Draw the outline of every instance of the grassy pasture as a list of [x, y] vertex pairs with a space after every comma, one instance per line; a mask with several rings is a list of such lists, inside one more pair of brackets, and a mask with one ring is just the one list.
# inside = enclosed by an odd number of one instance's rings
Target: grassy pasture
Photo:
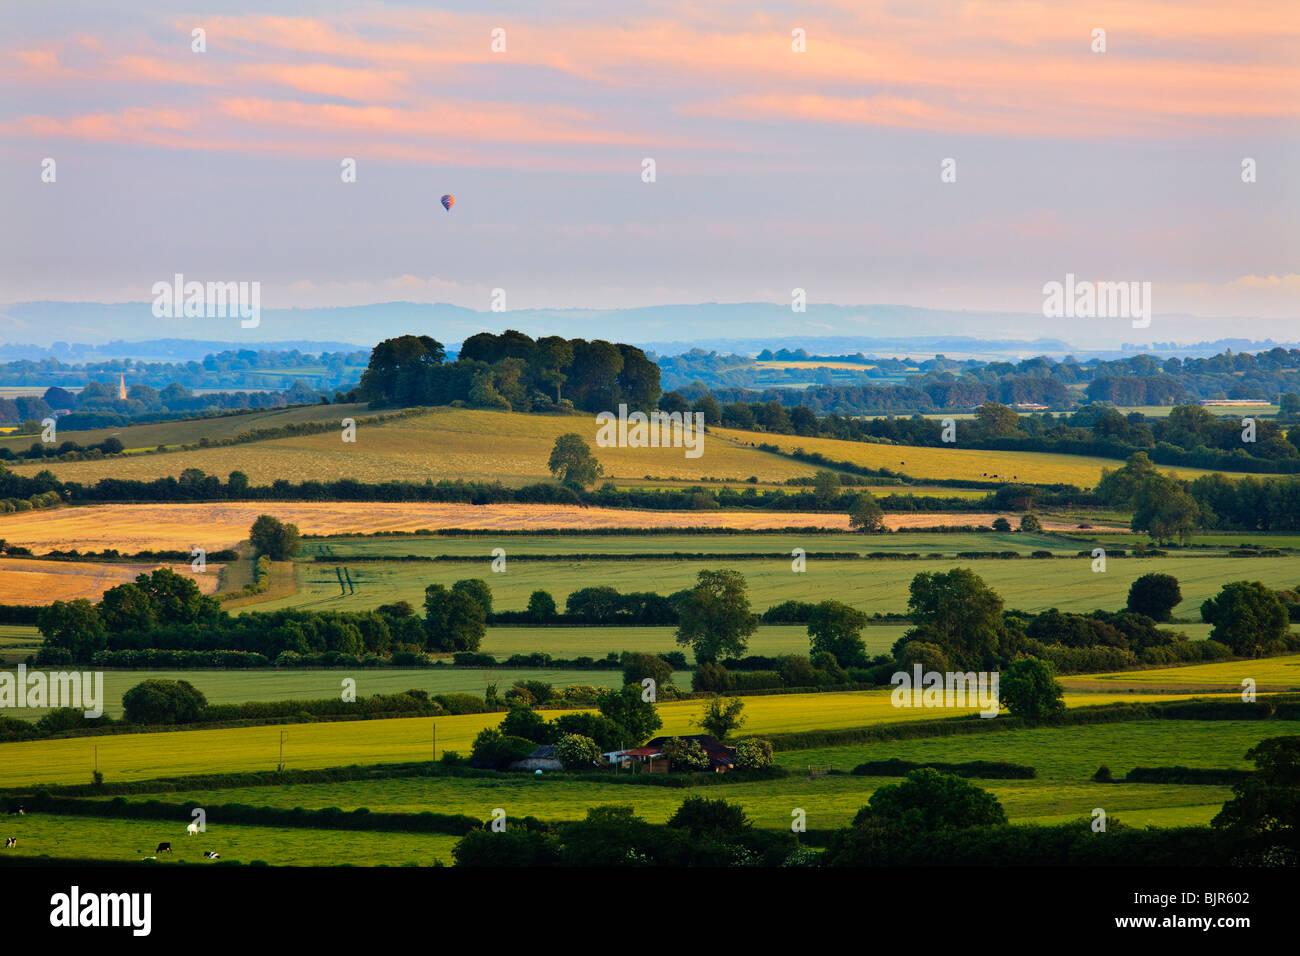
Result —
[[[129, 451], [155, 449], [158, 445], [175, 446], [198, 442], [201, 438], [227, 439], [256, 428], [270, 428], [293, 424], [323, 422], [349, 417], [360, 418], [375, 414], [366, 404], [345, 404], [341, 405], [305, 405], [190, 420], [178, 420], [76, 431], [60, 429], [57, 436], [59, 442], [74, 441], [82, 445], [95, 444], [116, 436]], [[130, 467], [123, 459], [110, 459], [105, 461], [76, 463], [86, 465], [99, 465], [102, 473], [96, 477], [127, 477], [126, 473], [117, 469]], [[16, 452], [28, 449], [36, 438], [0, 438], [0, 447], [7, 447]], [[15, 466], [13, 470], [24, 473], [31, 468], [38, 470], [47, 466], [64, 477], [58, 470], [75, 463], [52, 462], [30, 466]], [[179, 474], [183, 467], [164, 471], [159, 474]], [[169, 460], [165, 457], [141, 459], [160, 462]], [[232, 468], [217, 472], [224, 476]]]
[[[761, 433], [717, 427], [710, 433], [738, 443], [773, 444], [785, 451], [801, 448], [808, 453], [820, 453], [835, 461], [843, 461], [874, 469], [884, 468], [919, 479], [952, 478], [971, 480], [1017, 480], [1022, 483], [1040, 484], [1069, 483], [1085, 489], [1094, 487], [1100, 478], [1102, 468], [1118, 469], [1124, 462], [1110, 459], [1062, 454], [959, 448], [929, 448], [859, 442], [835, 439]], [[1186, 478], [1210, 473], [1206, 470], [1160, 466], [1160, 470]]]
[[[196, 686], [212, 704], [231, 704], [258, 701], [307, 700], [338, 698], [344, 677], [355, 679], [357, 696], [397, 693], [411, 689], [421, 689], [433, 694], [463, 692], [483, 696], [486, 684], [496, 682], [502, 694], [518, 680], [542, 680], [557, 686], [587, 684], [602, 687], [622, 685], [622, 670], [498, 669], [350, 669], [327, 670], [104, 670], [104, 713], [116, 718], [122, 716], [122, 695], [132, 686], [149, 679], [184, 680]], [[47, 712], [48, 708], [24, 708], [5, 711], [7, 716], [36, 721]], [[675, 674], [677, 686], [690, 687], [690, 673]]]
[[512, 542], [483, 540], [483, 559], [463, 562], [343, 562], [355, 584], [355, 593], [341, 594], [333, 564], [297, 563], [298, 593], [290, 597], [258, 604], [257, 608], [303, 607], [321, 610], [360, 610], [401, 599], [421, 607], [425, 588], [434, 582], [447, 585], [466, 577], [484, 577], [492, 587], [497, 610], [523, 610], [533, 589], [548, 590], [561, 608], [569, 592], [595, 584], [610, 585], [622, 591], [656, 591], [664, 595], [693, 585], [700, 569], [736, 568], [745, 575], [752, 605], [759, 612], [782, 601], [819, 599], [818, 595], [834, 597], [869, 613], [905, 613], [910, 582], [920, 572], [948, 571], [955, 564], [974, 570], [1005, 600], [1007, 607], [1037, 612], [1051, 607], [1074, 611], [1123, 608], [1133, 580], [1152, 571], [1177, 576], [1184, 599], [1175, 612], [1195, 617], [1201, 602], [1217, 593], [1227, 580], [1260, 580], [1272, 588], [1294, 587], [1300, 574], [1300, 561], [1293, 557], [1242, 559], [1207, 557], [1116, 558], [1108, 562], [1106, 573], [1092, 573], [1090, 558], [1050, 560], [1026, 559], [808, 561], [806, 573], [792, 573], [789, 558], [739, 560], [615, 561], [587, 560], [507, 563], [507, 573], [492, 574], [487, 550], [499, 543], [509, 551]]
[[[438, 753], [448, 749], [468, 753], [479, 730], [499, 725], [501, 713], [433, 718], [403, 718], [84, 737], [0, 743], [0, 760], [8, 786], [88, 782], [98, 747], [98, 765], [108, 781], [145, 780], [164, 776], [276, 769], [281, 734], [285, 733], [285, 766], [298, 769], [427, 759], [432, 749], [433, 726], [436, 721]], [[888, 690], [746, 697], [744, 732], [755, 735], [864, 726], [877, 723], [932, 719], [974, 710], [970, 708], [894, 708]], [[663, 734], [696, 733], [704, 701], [681, 701], [658, 705]], [[1133, 694], [1066, 694], [1067, 706], [1091, 705], [1133, 699]], [[1163, 699], [1180, 699], [1191, 695], [1174, 694]]]
[[452, 865], [451, 849], [459, 838], [451, 835], [370, 831], [323, 830], [223, 824], [211, 819], [205, 832], [189, 838], [184, 830], [189, 821], [133, 820], [28, 813], [19, 818], [8, 818], [6, 835], [18, 838], [18, 845], [3, 852], [15, 857], [56, 857], [133, 862], [152, 856], [159, 842], [172, 842], [173, 852], [159, 856], [156, 865], [216, 865], [201, 856], [207, 849], [220, 853], [222, 862], [251, 862], [257, 859], [273, 865], [303, 866], [340, 865], [369, 866], [414, 864], [427, 867], [437, 860]]
[[872, 535], [849, 533], [759, 533], [710, 535], [706, 534], [600, 535], [536, 535], [503, 537], [495, 540], [489, 536], [439, 536], [350, 538], [340, 537], [305, 540], [298, 560], [310, 561], [319, 556], [343, 559], [366, 556], [401, 557], [412, 555], [428, 557], [445, 555], [488, 560], [494, 547], [504, 547], [511, 558], [516, 555], [679, 553], [685, 554], [762, 553], [785, 557], [797, 546], [808, 552], [870, 553], [887, 552], [954, 555], [962, 551], [1015, 551], [1022, 554], [1045, 549], [1061, 555], [1075, 555], [1084, 545], [1052, 534], [1009, 533], [903, 533]]

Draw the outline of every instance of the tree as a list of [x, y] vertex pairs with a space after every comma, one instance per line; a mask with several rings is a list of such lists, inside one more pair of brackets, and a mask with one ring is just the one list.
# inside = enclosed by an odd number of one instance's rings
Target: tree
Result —
[[595, 741], [602, 753], [619, 749], [624, 745], [626, 733], [617, 723], [602, 715], [589, 712], [572, 712], [563, 714], [552, 722], [557, 736], [574, 735], [586, 737]]
[[741, 715], [745, 704], [738, 698], [726, 698], [714, 697], [707, 703], [699, 724], [705, 731], [720, 740], [725, 740], [745, 723], [745, 719]]
[[697, 838], [739, 835], [752, 827], [742, 807], [730, 804], [721, 799], [715, 800], [698, 796], [692, 796], [687, 798], [667, 822], [668, 827], [687, 831], [693, 837]]
[[294, 524], [287, 524], [270, 515], [264, 514], [257, 518], [250, 530], [249, 538], [257, 557], [267, 556], [274, 561], [290, 560], [298, 551], [300, 546], [300, 531]]
[[1006, 705], [1012, 716], [1021, 718], [1030, 723], [1043, 723], [1059, 717], [1065, 710], [1062, 686], [1055, 680], [1054, 671], [1050, 662], [1034, 658], [1023, 658], [1012, 662], [1002, 670], [999, 683], [999, 701]]
[[597, 697], [597, 707], [601, 714], [620, 727], [630, 745], [638, 745], [646, 740], [663, 725], [653, 703], [642, 699], [640, 686], [628, 684], [617, 690], [606, 690]]
[[1226, 584], [1215, 598], [1207, 599], [1201, 606], [1201, 620], [1214, 625], [1209, 638], [1226, 645], [1237, 655], [1255, 657], [1281, 649], [1283, 640], [1289, 631], [1289, 617], [1286, 609], [1274, 592], [1261, 582], [1238, 581]]
[[1220, 813], [1212, 820], [1212, 826], [1224, 830], [1247, 843], [1259, 863], [1294, 865], [1300, 857], [1300, 736], [1290, 735], [1262, 740], [1244, 754], [1256, 764], [1256, 771], [1233, 786], [1234, 798], [1226, 802]]
[[1130, 588], [1127, 600], [1127, 607], [1129, 611], [1146, 615], [1156, 621], [1165, 622], [1170, 621], [1172, 609], [1183, 600], [1178, 580], [1175, 576], [1159, 573], [1150, 573], [1137, 578]]
[[693, 772], [707, 771], [710, 767], [709, 756], [697, 741], [674, 737], [664, 743], [662, 750], [663, 757], [668, 760], [670, 770]]
[[484, 609], [475, 598], [464, 592], [451, 591], [442, 585], [434, 584], [426, 589], [424, 626], [428, 648], [445, 651], [477, 651], [486, 632]]
[[993, 520], [991, 527], [994, 532], [1011, 532], [1011, 526], [1009, 520], [1004, 517], [999, 517]]
[[130, 723], [143, 725], [187, 723], [196, 720], [207, 705], [206, 697], [188, 682], [183, 680], [150, 679], [132, 687], [123, 696], [124, 719]]
[[472, 749], [471, 759], [476, 765], [498, 769], [503, 769], [513, 762], [524, 759], [536, 749], [537, 745], [534, 741], [524, 738], [505, 735], [497, 728], [486, 728], [476, 736]]
[[657, 655], [649, 653], [632, 652], [624, 654], [623, 663], [623, 675], [624, 683], [641, 687], [643, 679], [650, 678], [655, 682], [656, 694], [661, 689], [672, 685], [673, 670], [672, 665]]
[[362, 397], [376, 405], [395, 405], [408, 406], [421, 404], [425, 399], [431, 369], [442, 364], [445, 358], [445, 350], [442, 344], [428, 336], [403, 335], [381, 341], [372, 350], [367, 368], [361, 377], [359, 388]]
[[567, 433], [556, 438], [548, 463], [548, 467], [551, 473], [567, 486], [580, 489], [592, 484], [603, 473], [603, 469], [592, 453], [587, 443], [576, 433]]
[[1040, 521], [1034, 514], [1026, 514], [1022, 516], [1019, 525], [1020, 532], [1040, 532], [1042, 528]]
[[815, 605], [810, 615], [807, 631], [810, 638], [810, 654], [828, 653], [843, 667], [865, 666], [868, 661], [865, 645], [861, 637], [861, 631], [869, 622], [866, 614], [842, 602], [828, 600]]
[[862, 492], [856, 496], [849, 510], [849, 525], [851, 529], [868, 533], [876, 533], [883, 530], [883, 511], [875, 497], [869, 492]]
[[698, 663], [716, 662], [721, 655], [743, 656], [749, 638], [757, 628], [759, 619], [752, 611], [746, 592], [746, 583], [743, 575], [734, 570], [704, 571], [699, 572], [696, 586], [686, 593], [679, 604], [679, 623], [676, 633], [676, 643], [692, 645]]
[[501, 733], [507, 737], [519, 737], [541, 744], [549, 743], [553, 735], [553, 725], [549, 724], [535, 711], [526, 705], [519, 705], [511, 708], [499, 726]]
[[82, 598], [70, 602], [56, 601], [40, 610], [37, 615], [37, 625], [44, 637], [45, 646], [66, 649], [72, 656], [72, 661], [87, 661], [95, 651], [105, 649], [107, 642], [104, 626], [97, 609], [89, 600]]
[[1013, 435], [1017, 432], [1019, 425], [1019, 416], [1013, 409], [996, 402], [986, 402], [978, 407], [975, 411], [975, 418], [979, 432], [982, 436], [991, 438], [1004, 437]]
[[933, 768], [921, 768], [910, 772], [902, 783], [878, 787], [853, 822], [855, 826], [872, 821], [884, 822], [909, 830], [963, 829], [980, 826], [996, 826], [1007, 822], [1006, 813], [995, 796], [957, 775], [941, 773]]
[[1178, 539], [1181, 543], [1196, 526], [1200, 516], [1200, 510], [1194, 499], [1175, 480], [1156, 473], [1143, 481], [1134, 498], [1134, 513], [1130, 523], [1133, 531], [1147, 531], [1159, 544]]
[[192, 578], [177, 573], [169, 568], [158, 568], [151, 572], [137, 576], [135, 584], [145, 595], [159, 624], [189, 625], [221, 616], [220, 606], [213, 598], [203, 595]]
[[484, 579], [463, 579], [455, 582], [452, 586], [453, 593], [464, 594], [475, 600], [483, 609], [485, 617], [492, 615], [493, 601], [492, 590]]
[[540, 623], [550, 621], [556, 616], [557, 610], [556, 603], [552, 595], [544, 590], [535, 590], [530, 595], [527, 610], [530, 618], [534, 621]]
[[1004, 601], [977, 575], [967, 568], [955, 568], [945, 572], [923, 572], [916, 575], [910, 584], [909, 615], [915, 624], [894, 646], [895, 657], [906, 643], [913, 641], [937, 645], [953, 666], [965, 669], [990, 669], [1005, 659], [1003, 646], [1009, 635], [1003, 617]]
[[769, 768], [773, 765], [774, 759], [772, 744], [767, 739], [755, 738], [741, 741], [735, 747], [736, 770], [761, 770]]
[[156, 623], [156, 617], [152, 603], [146, 592], [136, 584], [125, 583], [106, 590], [98, 606], [99, 615], [107, 630], [112, 633], [119, 633], [132, 630], [145, 631], [152, 629]]
[[601, 750], [595, 741], [588, 737], [575, 734], [567, 734], [559, 739], [554, 746], [554, 754], [566, 771], [572, 771], [590, 769], [600, 760]]
[[814, 476], [814, 497], [818, 506], [825, 509], [833, 507], [838, 500], [842, 492], [842, 483], [838, 474], [832, 471], [823, 469], [816, 472]]

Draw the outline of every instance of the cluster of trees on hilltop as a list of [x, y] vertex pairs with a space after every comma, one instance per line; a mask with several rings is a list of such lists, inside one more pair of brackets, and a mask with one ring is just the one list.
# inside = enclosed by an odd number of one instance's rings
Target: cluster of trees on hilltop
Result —
[[376, 406], [446, 405], [457, 401], [476, 407], [521, 411], [545, 411], [557, 408], [575, 408], [590, 411], [615, 410], [620, 403], [649, 412], [660, 399], [659, 368], [637, 347], [600, 340], [568, 339], [557, 336], [535, 339], [510, 329], [499, 335], [481, 333], [466, 338], [455, 361], [447, 363], [444, 345], [429, 336], [406, 335], [382, 341], [373, 349], [368, 367], [362, 376], [358, 396]]

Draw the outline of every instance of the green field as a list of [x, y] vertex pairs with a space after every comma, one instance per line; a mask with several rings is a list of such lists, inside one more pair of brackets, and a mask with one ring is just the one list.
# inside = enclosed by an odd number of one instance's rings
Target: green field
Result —
[[693, 586], [701, 569], [735, 568], [745, 574], [753, 607], [760, 612], [782, 601], [816, 599], [817, 594], [829, 594], [868, 613], [902, 614], [906, 611], [910, 581], [920, 572], [948, 571], [954, 564], [972, 569], [1005, 600], [1006, 606], [1035, 612], [1051, 607], [1074, 611], [1123, 608], [1133, 580], [1149, 572], [1169, 573], [1179, 579], [1183, 600], [1174, 613], [1194, 617], [1202, 601], [1215, 595], [1226, 581], [1259, 580], [1274, 588], [1291, 588], [1300, 582], [1300, 557], [1242, 559], [1181, 555], [1158, 558], [1116, 558], [1109, 561], [1105, 574], [1091, 572], [1091, 558], [1047, 560], [1029, 559], [808, 561], [805, 573], [793, 573], [789, 558], [756, 559], [584, 561], [508, 562], [506, 573], [492, 574], [488, 552], [497, 542], [484, 538], [481, 560], [460, 562], [342, 562], [355, 586], [355, 593], [341, 595], [334, 564], [297, 563], [298, 594], [249, 606], [259, 610], [293, 607], [321, 610], [364, 610], [402, 599], [422, 607], [425, 588], [434, 583], [449, 585], [462, 578], [482, 577], [493, 587], [495, 610], [524, 610], [533, 589], [549, 590], [560, 608], [571, 591], [598, 584], [612, 586], [623, 592], [650, 591], [667, 594]]
[[[204, 693], [210, 704], [232, 704], [257, 701], [314, 700], [339, 697], [343, 678], [355, 679], [358, 697], [420, 689], [432, 695], [459, 692], [483, 696], [487, 684], [496, 683], [502, 694], [518, 680], [542, 680], [559, 687], [577, 684], [605, 687], [622, 684], [622, 670], [492, 669], [446, 668], [297, 670], [293, 669], [229, 670], [104, 670], [104, 712], [115, 719], [122, 716], [122, 696], [126, 690], [147, 679], [186, 680]], [[24, 708], [7, 711], [9, 717], [38, 720], [48, 709]], [[675, 684], [690, 689], [690, 672], [675, 673]]]
[[5, 835], [17, 837], [18, 845], [3, 852], [16, 857], [47, 857], [136, 862], [153, 855], [159, 842], [171, 842], [174, 852], [158, 855], [157, 865], [220, 865], [202, 858], [205, 850], [220, 852], [221, 863], [262, 861], [274, 865], [296, 866], [349, 865], [361, 866], [453, 864], [451, 850], [459, 838], [451, 835], [370, 831], [348, 831], [221, 824], [211, 819], [205, 832], [191, 837], [185, 833], [189, 818], [174, 821], [134, 820], [29, 813], [21, 817], [7, 817]]
[[493, 548], [504, 547], [508, 557], [534, 555], [595, 554], [628, 555], [645, 553], [690, 554], [764, 553], [784, 557], [797, 546], [808, 552], [832, 552], [864, 555], [875, 552], [955, 555], [964, 551], [1013, 551], [1025, 555], [1040, 549], [1063, 555], [1074, 555], [1085, 547], [1080, 542], [1049, 533], [899, 533], [875, 535], [816, 532], [802, 534], [754, 532], [739, 534], [558, 535], [523, 535], [494, 537], [488, 533], [470, 536], [420, 535], [321, 538], [305, 540], [298, 560], [313, 561], [317, 556], [341, 559], [358, 557], [459, 556], [490, 561]]
[[[432, 734], [436, 723], [438, 754], [448, 749], [468, 754], [477, 733], [500, 723], [501, 713], [431, 718], [400, 718], [62, 738], [0, 743], [0, 766], [5, 766], [5, 780], [10, 786], [87, 782], [96, 761], [109, 782], [146, 780], [164, 776], [268, 770], [277, 767], [281, 732], [285, 734], [284, 764], [294, 770], [427, 759], [433, 750]], [[758, 735], [867, 726], [871, 724], [933, 719], [971, 711], [975, 708], [895, 708], [888, 689], [867, 691], [756, 696], [745, 698], [745, 733]], [[705, 703], [695, 700], [659, 704], [663, 735], [696, 734]], [[1065, 694], [1067, 706], [1093, 705], [1135, 699], [1130, 692]], [[1192, 695], [1170, 694], [1161, 699], [1181, 699]]]
[[[917, 761], [1003, 760], [1034, 766], [1039, 776], [1031, 780], [978, 780], [1004, 803], [1013, 822], [1053, 822], [1085, 816], [1098, 806], [1132, 824], [1207, 824], [1231, 793], [1223, 786], [1144, 784], [1095, 784], [1089, 779], [1102, 762], [1119, 778], [1134, 767], [1178, 765], [1214, 769], [1250, 769], [1243, 753], [1260, 740], [1287, 732], [1274, 723], [1169, 720], [1057, 728], [891, 742], [779, 753], [777, 762], [795, 775], [786, 779], [756, 783], [718, 784], [698, 793], [740, 803], [760, 826], [787, 827], [793, 807], [807, 810], [810, 828], [845, 826], [875, 788], [898, 778], [831, 776], [809, 779], [801, 772], [810, 764], [848, 771], [865, 760], [898, 758]], [[589, 806], [604, 803], [635, 805], [638, 813], [655, 822], [666, 820], [689, 792], [602, 782], [599, 775], [583, 780], [569, 776], [496, 778], [412, 778], [203, 791], [169, 799], [317, 809], [328, 806], [411, 813], [428, 809], [486, 817], [498, 805], [512, 815], [532, 815], [544, 819], [581, 819]]]

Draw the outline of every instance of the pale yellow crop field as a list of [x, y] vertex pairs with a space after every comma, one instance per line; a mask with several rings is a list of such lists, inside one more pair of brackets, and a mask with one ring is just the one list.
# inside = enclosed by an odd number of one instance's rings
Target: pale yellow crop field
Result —
[[1255, 681], [1255, 689], [1260, 692], [1278, 692], [1300, 690], [1300, 655], [1293, 654], [1267, 658], [1178, 666], [1115, 673], [1063, 676], [1059, 681], [1069, 690], [1099, 689], [1109, 691], [1131, 690], [1145, 692], [1157, 689], [1195, 690], [1199, 689], [1232, 690], [1240, 692], [1247, 677]]
[[104, 591], [119, 584], [135, 581], [136, 576], [164, 566], [193, 579], [203, 593], [212, 594], [217, 590], [222, 564], [209, 564], [203, 574], [194, 573], [189, 564], [103, 563], [48, 561], [14, 558], [0, 558], [0, 603], [15, 604], [48, 604], [58, 600], [68, 601], [80, 598], [98, 601]]
[[781, 482], [787, 478], [813, 475], [815, 467], [704, 435], [701, 457], [687, 459], [684, 448], [601, 448], [596, 445], [597, 426], [594, 416], [551, 416], [439, 407], [426, 414], [373, 425], [358, 424], [355, 442], [343, 442], [341, 431], [184, 452], [81, 462], [47, 462], [13, 467], [17, 473], [28, 474], [47, 467], [63, 480], [92, 483], [103, 477], [146, 480], [177, 475], [189, 467], [225, 478], [233, 469], [245, 472], [253, 484], [269, 484], [278, 478], [293, 481], [351, 478], [363, 482], [459, 479], [520, 485], [552, 479], [546, 464], [557, 436], [571, 432], [584, 437], [609, 478], [640, 479], [649, 476], [687, 481], [714, 478], [742, 481], [752, 476], [764, 482]]
[[[454, 503], [354, 502], [234, 502], [194, 504], [113, 504], [0, 514], [0, 537], [40, 553], [55, 549], [134, 551], [189, 548], [197, 544], [210, 551], [232, 547], [247, 538], [250, 527], [260, 514], [267, 513], [297, 525], [302, 533], [318, 535], [447, 529], [543, 530], [561, 528], [710, 528], [754, 530], [796, 528], [848, 530], [848, 515], [840, 513], [756, 511], [648, 511], [592, 507], [503, 503], [480, 506]], [[922, 513], [898, 512], [885, 515], [886, 527], [923, 528], [956, 524], [989, 525], [999, 516], [1017, 520], [1015, 515], [995, 513]], [[1074, 524], [1043, 520], [1046, 530], [1070, 530]]]
[[[1123, 465], [1119, 460], [1060, 454], [954, 448], [931, 448], [858, 442], [834, 439], [771, 434], [716, 427], [709, 434], [736, 442], [774, 445], [784, 451], [800, 448], [809, 453], [819, 453], [834, 461], [842, 461], [873, 469], [885, 468], [918, 479], [945, 479], [1013, 481], [1036, 484], [1069, 483], [1085, 489], [1095, 487], [1103, 468], [1114, 470]], [[1184, 478], [1193, 478], [1211, 472], [1201, 469], [1161, 467], [1160, 471]]]
[[[0, 743], [0, 766], [7, 786], [88, 782], [96, 757], [107, 782], [123, 782], [189, 774], [215, 774], [276, 769], [283, 730], [285, 766], [296, 769], [426, 760], [432, 756], [435, 722], [438, 754], [451, 749], [467, 755], [478, 732], [500, 724], [503, 713], [433, 718], [403, 718], [116, 735]], [[932, 719], [970, 711], [957, 708], [894, 708], [888, 690], [856, 692], [745, 697], [743, 734], [764, 734], [854, 727], [913, 719]], [[696, 733], [705, 701], [663, 703], [657, 708], [664, 724], [659, 735]], [[1131, 693], [1066, 695], [1067, 706], [1091, 705], [1135, 699]], [[1161, 699], [1180, 699], [1191, 695], [1172, 694]]]

